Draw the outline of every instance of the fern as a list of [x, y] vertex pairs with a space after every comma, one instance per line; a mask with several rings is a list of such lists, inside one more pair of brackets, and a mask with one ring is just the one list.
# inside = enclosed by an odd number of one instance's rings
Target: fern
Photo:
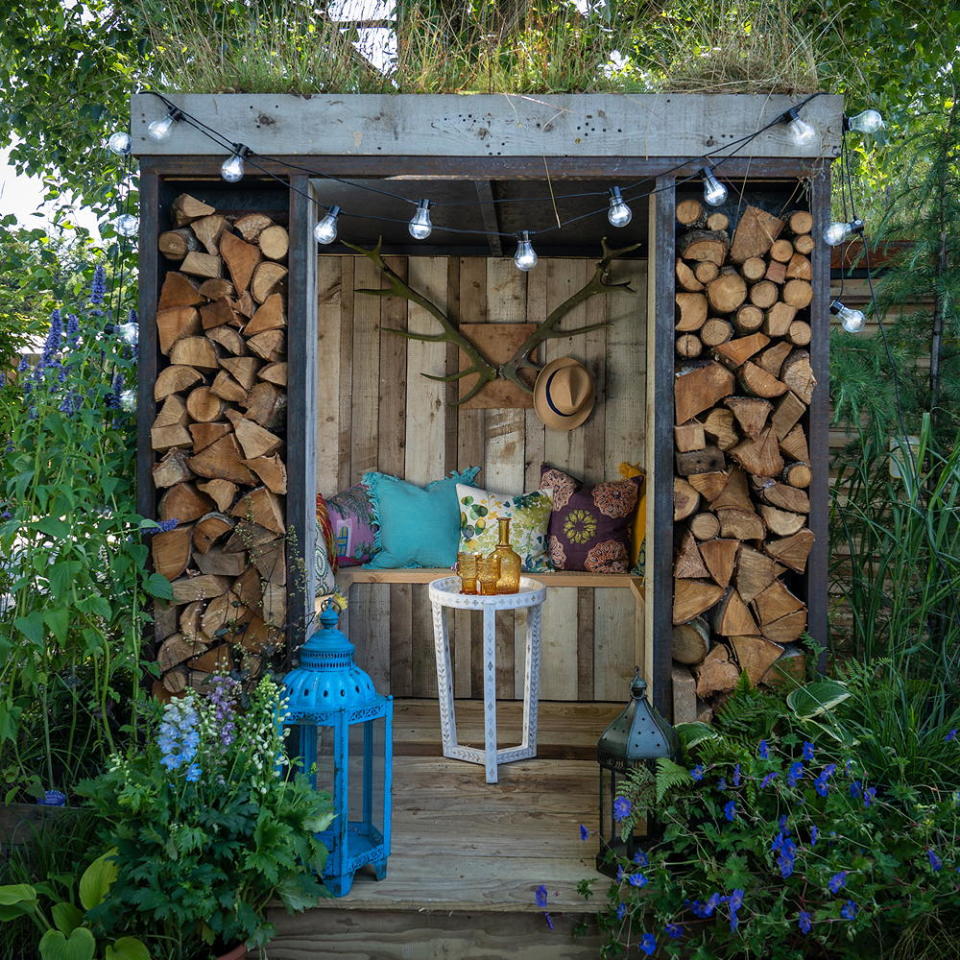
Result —
[[688, 770], [668, 758], [661, 757], [657, 759], [656, 784], [656, 796], [658, 803], [662, 803], [668, 792], [675, 788], [692, 782], [692, 778]]

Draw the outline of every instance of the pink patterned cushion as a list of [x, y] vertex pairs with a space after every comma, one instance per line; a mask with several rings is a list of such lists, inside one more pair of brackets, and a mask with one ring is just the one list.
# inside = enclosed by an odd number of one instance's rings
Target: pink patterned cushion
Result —
[[328, 513], [335, 548], [337, 567], [357, 566], [368, 562], [376, 552], [373, 509], [367, 488], [360, 483], [331, 497], [327, 502]]

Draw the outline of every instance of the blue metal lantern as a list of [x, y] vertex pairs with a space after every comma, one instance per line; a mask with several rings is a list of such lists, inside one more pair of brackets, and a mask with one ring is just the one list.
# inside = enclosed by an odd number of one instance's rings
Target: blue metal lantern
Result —
[[353, 662], [354, 646], [338, 628], [339, 610], [332, 600], [325, 601], [320, 616], [321, 629], [314, 633], [300, 649], [300, 665], [286, 675], [287, 724], [293, 730], [290, 753], [299, 757], [314, 787], [331, 791], [335, 817], [330, 827], [317, 835], [330, 850], [323, 879], [335, 897], [344, 896], [350, 891], [356, 871], [370, 863], [378, 880], [385, 878], [390, 846], [392, 735], [393, 698], [376, 693], [370, 676]]

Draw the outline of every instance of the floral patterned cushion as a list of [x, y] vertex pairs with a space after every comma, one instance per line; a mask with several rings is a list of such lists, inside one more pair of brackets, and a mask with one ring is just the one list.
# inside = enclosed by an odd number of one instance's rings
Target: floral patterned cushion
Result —
[[548, 572], [551, 568], [547, 552], [547, 530], [552, 507], [549, 491], [541, 490], [514, 496], [496, 494], [480, 488], [458, 483], [457, 494], [460, 506], [461, 533], [459, 551], [487, 556], [498, 544], [498, 520], [505, 517], [511, 519], [510, 536], [511, 546], [521, 558], [523, 570], [529, 572]]
[[335, 557], [335, 568], [360, 565], [369, 561], [375, 553], [375, 523], [373, 509], [368, 490], [363, 484], [358, 484], [328, 499], [327, 508], [334, 543]]
[[578, 570], [606, 573], [626, 573], [630, 567], [630, 544], [634, 515], [639, 499], [641, 480], [637, 478], [600, 483], [588, 488], [564, 471], [542, 464], [540, 488], [552, 490], [554, 504], [549, 523], [549, 555], [556, 570]]

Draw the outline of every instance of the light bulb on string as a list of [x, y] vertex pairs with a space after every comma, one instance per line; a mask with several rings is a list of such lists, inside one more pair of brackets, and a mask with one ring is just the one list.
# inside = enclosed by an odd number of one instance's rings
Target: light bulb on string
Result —
[[418, 203], [418, 207], [416, 212], [409, 222], [408, 230], [410, 234], [414, 239], [421, 240], [427, 239], [431, 234], [432, 230], [432, 222], [429, 211], [430, 203], [429, 199], [421, 199]]
[[877, 110], [871, 109], [867, 109], [858, 114], [851, 117], [844, 116], [843, 126], [844, 130], [854, 130], [866, 134], [874, 134], [883, 128], [884, 124], [882, 116]]
[[318, 222], [314, 228], [314, 237], [317, 242], [326, 245], [333, 243], [337, 239], [338, 229], [338, 218], [341, 211], [341, 207], [335, 205], [328, 208], [324, 217]]
[[120, 395], [120, 408], [125, 412], [135, 412], [137, 404], [137, 397], [135, 391], [129, 388], [123, 390]]
[[514, 258], [514, 262], [517, 268], [525, 272], [531, 270], [537, 265], [538, 257], [530, 240], [529, 231], [523, 230], [518, 237], [518, 243]]
[[169, 139], [174, 125], [182, 116], [182, 112], [176, 108], [171, 108], [165, 117], [153, 121], [148, 125], [147, 132], [149, 137], [156, 142], [163, 142]]
[[220, 170], [221, 176], [226, 182], [233, 183], [239, 182], [244, 177], [244, 167], [243, 158], [247, 152], [247, 148], [237, 143], [234, 147], [234, 152], [222, 165]]
[[130, 154], [132, 147], [132, 141], [130, 135], [125, 131], [116, 131], [110, 135], [106, 144], [107, 148], [113, 153], [119, 156], [125, 156]]
[[609, 193], [609, 199], [608, 220], [611, 225], [619, 228], [627, 226], [632, 220], [632, 210], [622, 198], [620, 187], [611, 187]]
[[727, 189], [715, 176], [711, 167], [705, 165], [702, 169], [702, 174], [704, 182], [704, 201], [709, 205], [714, 206], [718, 206], [725, 202], [728, 194]]
[[139, 336], [139, 328], [137, 323], [131, 322], [127, 322], [117, 326], [117, 332], [122, 340], [129, 345], [133, 347], [137, 347]]
[[803, 146], [813, 141], [816, 136], [816, 131], [814, 127], [802, 119], [799, 115], [799, 111], [795, 108], [790, 108], [783, 116], [783, 120], [786, 124], [791, 140], [797, 145]]
[[114, 228], [119, 235], [129, 238], [136, 236], [139, 230], [139, 218], [131, 214], [122, 214], [114, 220]]
[[866, 317], [862, 311], [857, 310], [846, 307], [840, 300], [833, 300], [830, 306], [830, 313], [838, 317], [844, 330], [848, 332], [855, 333], [861, 331], [865, 325], [866, 321]]
[[828, 227], [824, 230], [823, 236], [824, 242], [831, 246], [838, 246], [852, 236], [863, 233], [864, 227], [864, 222], [859, 219], [855, 219], [849, 222], [831, 222]]

